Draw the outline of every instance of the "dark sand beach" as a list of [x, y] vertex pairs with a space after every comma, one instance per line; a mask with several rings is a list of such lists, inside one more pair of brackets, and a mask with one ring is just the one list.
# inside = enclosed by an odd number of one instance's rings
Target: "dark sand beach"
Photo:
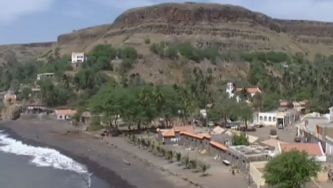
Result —
[[[134, 187], [141, 188], [183, 188], [191, 187], [188, 183], [170, 175], [158, 169], [144, 163], [132, 155], [129, 155], [116, 147], [111, 147], [100, 139], [90, 135], [78, 131], [66, 122], [51, 120], [42, 120], [38, 119], [34, 120], [23, 120], [4, 122], [0, 122], [0, 130], [5, 130], [11, 137], [32, 145], [53, 148], [87, 166], [90, 172], [109, 183], [110, 187], [121, 188], [130, 188]], [[129, 164], [123, 161], [129, 162]]]

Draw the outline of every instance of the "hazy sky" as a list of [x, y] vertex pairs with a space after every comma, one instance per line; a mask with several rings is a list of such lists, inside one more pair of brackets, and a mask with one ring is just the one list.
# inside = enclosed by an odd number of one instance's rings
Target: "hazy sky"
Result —
[[[97, 0], [0, 0], [0, 44], [22, 43], [48, 41], [55, 41], [57, 36], [61, 34], [70, 32], [76, 29], [107, 23], [111, 23], [120, 13], [129, 8], [150, 5], [165, 2], [187, 2], [190, 0]], [[243, 6], [255, 11], [261, 12], [275, 18], [302, 19], [326, 21], [333, 21], [333, 0], [192, 0], [192, 2], [212, 2], [224, 4], [231, 4]]]

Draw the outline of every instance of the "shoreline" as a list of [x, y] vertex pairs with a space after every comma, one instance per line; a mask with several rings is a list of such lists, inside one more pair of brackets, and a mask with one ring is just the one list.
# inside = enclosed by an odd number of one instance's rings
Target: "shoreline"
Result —
[[[173, 177], [169, 174], [153, 166], [147, 164], [136, 156], [135, 153], [128, 153], [123, 150], [123, 148], [118, 148], [116, 143], [115, 145], [106, 143], [103, 140], [89, 134], [83, 133], [74, 128], [66, 122], [63, 122], [54, 120], [32, 119], [21, 119], [16, 121], [0, 122], [0, 129], [4, 130], [12, 138], [20, 140], [25, 143], [30, 145], [51, 148], [58, 150], [59, 152], [86, 166], [90, 172], [107, 183], [112, 188], [170, 188], [185, 188], [192, 187], [188, 182], [181, 180], [177, 177]], [[131, 165], [124, 163], [124, 160], [129, 161]]]
[[60, 147], [50, 145], [43, 142], [40, 142], [30, 138], [26, 138], [22, 136], [19, 135], [19, 134], [8, 127], [5, 127], [1, 126], [4, 122], [0, 122], [0, 130], [3, 130], [5, 134], [7, 134], [13, 139], [21, 141], [26, 144], [37, 147], [50, 148], [54, 149], [58, 151], [62, 154], [69, 157], [83, 165], [86, 166], [89, 172], [106, 182], [109, 186], [113, 187], [132, 188], [136, 188], [136, 187], [130, 184], [125, 180], [110, 169], [107, 168], [100, 165], [96, 162], [91, 160], [88, 158], [79, 156], [74, 154], [74, 153], [67, 151]]

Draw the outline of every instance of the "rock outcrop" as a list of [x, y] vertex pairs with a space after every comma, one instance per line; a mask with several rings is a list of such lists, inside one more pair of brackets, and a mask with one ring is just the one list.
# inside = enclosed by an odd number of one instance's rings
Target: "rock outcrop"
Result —
[[201, 48], [209, 47], [216, 47], [223, 51], [260, 51], [265, 50], [284, 51], [290, 53], [300, 53], [313, 55], [317, 53], [329, 54], [333, 54], [333, 24], [329, 23], [309, 21], [294, 21], [274, 19], [261, 13], [254, 12], [238, 6], [214, 4], [209, 4], [187, 3], [182, 4], [174, 3], [158, 5], [128, 10], [115, 19], [113, 24], [106, 25], [79, 30], [72, 33], [59, 36], [58, 43], [63, 52], [73, 49], [77, 49], [88, 51], [96, 44], [110, 43], [114, 45], [121, 45], [125, 44], [134, 46], [140, 49], [144, 48], [144, 39], [148, 37], [152, 41], [189, 41]]

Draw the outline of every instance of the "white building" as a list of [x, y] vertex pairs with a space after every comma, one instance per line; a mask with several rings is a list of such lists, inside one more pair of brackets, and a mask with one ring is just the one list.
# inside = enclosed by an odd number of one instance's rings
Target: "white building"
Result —
[[72, 63], [73, 64], [83, 63], [85, 60], [85, 54], [82, 52], [73, 52], [72, 55], [72, 59], [71, 57]]
[[295, 110], [287, 110], [285, 111], [281, 111], [263, 112], [259, 112], [255, 121], [256, 124], [260, 124], [266, 126], [275, 126], [283, 128], [294, 124], [298, 121], [300, 117], [298, 112]]
[[236, 88], [234, 83], [230, 82], [228, 82], [227, 84], [226, 91], [227, 95], [228, 93], [229, 98], [230, 98], [234, 97]]
[[333, 138], [329, 137], [331, 136], [326, 136], [326, 147], [325, 148], [326, 154], [332, 156], [333, 154]]
[[44, 73], [40, 74], [37, 74], [37, 80], [40, 81], [40, 80], [53, 79], [55, 75], [54, 73]]

